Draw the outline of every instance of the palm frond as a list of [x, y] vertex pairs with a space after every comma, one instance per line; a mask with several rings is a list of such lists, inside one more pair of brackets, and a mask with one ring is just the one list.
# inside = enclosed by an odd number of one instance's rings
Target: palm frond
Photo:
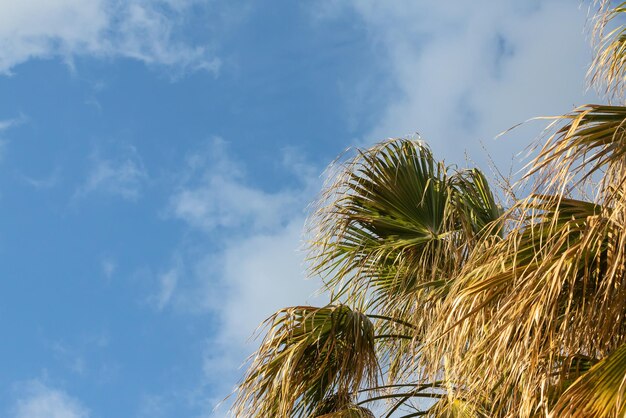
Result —
[[518, 204], [525, 221], [499, 244], [474, 254], [452, 288], [448, 299], [440, 312], [439, 321], [432, 326], [429, 360], [435, 367], [446, 358], [446, 370], [452, 381], [463, 382], [465, 395], [475, 399], [490, 399], [494, 416], [505, 410], [513, 411], [511, 416], [530, 417], [549, 405], [548, 389], [552, 389], [572, 371], [571, 366], [565, 367], [562, 359], [587, 354], [595, 356], [612, 349], [626, 330], [621, 319], [626, 315], [626, 278], [623, 273], [625, 264], [623, 227], [612, 222], [612, 213], [593, 203], [551, 196], [534, 196]]
[[428, 409], [426, 416], [432, 418], [485, 418], [488, 417], [481, 412], [480, 408], [471, 403], [459, 399], [449, 398], [444, 398]]
[[[549, 137], [536, 157], [531, 163], [526, 178], [536, 177], [535, 191], [544, 194], [552, 194], [557, 198], [571, 194], [578, 188], [596, 189], [595, 201], [607, 206], [612, 204], [616, 197], [615, 191], [623, 184], [626, 178], [626, 165], [624, 157], [626, 153], [626, 107], [599, 105], [584, 105], [565, 115], [554, 118], [553, 126], [563, 123], [553, 135]], [[598, 185], [594, 183], [594, 175], [602, 175]]]
[[320, 308], [301, 306], [281, 310], [267, 320], [270, 328], [237, 392], [237, 397], [233, 410], [235, 416], [248, 417], [275, 417], [279, 418], [308, 417], [330, 398], [341, 399], [352, 399], [362, 385], [374, 386], [377, 380], [378, 366], [375, 349], [374, 328], [367, 316], [344, 305], [332, 305]]
[[356, 406], [354, 406], [338, 411], [318, 416], [315, 418], [375, 418], [374, 414], [370, 411], [368, 409]]
[[359, 294], [373, 286], [375, 291], [391, 294], [406, 291], [414, 286], [414, 274], [403, 274], [412, 269], [420, 270], [429, 278], [436, 274], [434, 260], [436, 251], [425, 251], [438, 247], [439, 235], [443, 231], [449, 193], [445, 168], [442, 164], [435, 161], [428, 147], [416, 142], [399, 140], [384, 143], [370, 150], [360, 151], [354, 159], [345, 164], [345, 168], [324, 194], [325, 205], [313, 216], [318, 225], [312, 248], [313, 274], [319, 273], [325, 276], [329, 287], [333, 289], [337, 298]]
[[479, 169], [471, 169], [457, 172], [452, 176], [451, 181], [454, 188], [453, 199], [453, 203], [460, 216], [458, 216], [460, 222], [465, 229], [465, 237], [474, 237], [486, 234], [502, 237], [503, 232], [501, 223], [497, 222], [503, 213], [502, 209], [497, 203], [485, 176]]
[[594, 366], [571, 385], [559, 399], [551, 413], [550, 417], [571, 418], [618, 418], [626, 415], [626, 344], [624, 344], [607, 357]]
[[421, 142], [399, 139], [384, 142], [368, 150], [360, 151], [356, 157], [346, 163], [337, 177], [324, 193], [320, 207], [311, 220], [316, 227], [311, 245], [312, 275], [320, 274], [324, 277], [328, 288], [333, 291], [335, 300], [343, 298], [354, 300], [368, 295], [372, 296], [372, 306], [388, 313], [394, 310], [398, 317], [410, 317], [414, 312], [414, 304], [427, 303], [427, 299], [445, 288], [448, 282], [463, 264], [469, 248], [486, 225], [499, 217], [499, 210], [483, 175], [477, 170], [449, 174], [452, 170], [435, 160], [430, 149]]
[[622, 25], [618, 25], [607, 32], [607, 28], [614, 22], [624, 16], [626, 9], [626, 1], [615, 5], [612, 1], [605, 0], [601, 2], [600, 12], [596, 15], [596, 23], [594, 29], [594, 37], [596, 41], [596, 48], [594, 59], [588, 73], [590, 85], [595, 85], [599, 91], [603, 91], [610, 99], [617, 96], [623, 97], [626, 75], [626, 28]]

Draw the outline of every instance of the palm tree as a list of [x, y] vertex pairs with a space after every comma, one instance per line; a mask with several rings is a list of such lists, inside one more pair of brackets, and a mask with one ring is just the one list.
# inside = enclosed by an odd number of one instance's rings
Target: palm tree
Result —
[[295, 307], [280, 311], [267, 321], [269, 330], [240, 388], [234, 411], [236, 416], [283, 417], [368, 417], [373, 415], [361, 405], [381, 399], [391, 400], [389, 414], [407, 405], [416, 398], [443, 399], [446, 389], [444, 379], [425, 380], [420, 365], [414, 359], [453, 282], [476, 245], [488, 236], [498, 237], [501, 228], [494, 226], [500, 211], [482, 173], [477, 170], [456, 170], [435, 160], [429, 148], [421, 142], [406, 140], [390, 140], [357, 155], [341, 167], [333, 184], [329, 185], [312, 220], [314, 231], [311, 245], [312, 273], [323, 277], [326, 289], [331, 293], [331, 304], [323, 308]]
[[[321, 277], [331, 302], [325, 307], [298, 306], [281, 310], [266, 321], [267, 333], [239, 387], [232, 413], [238, 417], [356, 418], [380, 416], [485, 417], [624, 417], [626, 408], [626, 106], [587, 105], [554, 119], [524, 178], [528, 193], [505, 210], [498, 205], [484, 175], [477, 169], [461, 170], [437, 161], [424, 143], [404, 139], [388, 140], [368, 150], [362, 150], [338, 168], [311, 218], [310, 274]], [[604, 35], [605, 29], [626, 11], [626, 3], [617, 6], [601, 1], [596, 29], [601, 38], [589, 80], [606, 91], [610, 98], [620, 97], [626, 76], [626, 29], [619, 27]]]

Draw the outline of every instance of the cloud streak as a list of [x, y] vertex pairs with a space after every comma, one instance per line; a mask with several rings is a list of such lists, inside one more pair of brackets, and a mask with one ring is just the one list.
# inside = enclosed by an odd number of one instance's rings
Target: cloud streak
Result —
[[109, 158], [105, 158], [96, 153], [91, 156], [91, 164], [85, 181], [76, 191], [74, 195], [75, 199], [95, 193], [99, 193], [110, 196], [116, 196], [127, 200], [134, 201], [138, 199], [141, 195], [141, 191], [148, 179], [148, 174], [141, 158], [135, 148], [131, 146], [126, 146], [113, 157]]
[[219, 59], [213, 55], [207, 46], [193, 46], [182, 38], [183, 18], [193, 5], [194, 1], [140, 0], [119, 1], [111, 0], [22, 0], [18, 2], [3, 0], [0, 4], [0, 73], [11, 74], [15, 66], [32, 59], [45, 59], [59, 57], [71, 65], [74, 58], [80, 56], [94, 56], [100, 58], [129, 58], [138, 60], [150, 65], [174, 67], [182, 71], [202, 70], [217, 74], [220, 64]]
[[79, 401], [60, 390], [49, 387], [37, 380], [34, 380], [22, 385], [21, 394], [16, 401], [12, 413], [12, 418], [89, 418], [90, 412]]

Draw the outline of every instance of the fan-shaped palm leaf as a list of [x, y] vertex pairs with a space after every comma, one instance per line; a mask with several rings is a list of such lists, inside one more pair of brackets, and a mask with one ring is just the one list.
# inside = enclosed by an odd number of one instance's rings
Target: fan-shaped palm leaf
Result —
[[471, 245], [480, 231], [499, 216], [499, 210], [483, 175], [477, 170], [449, 174], [449, 169], [435, 160], [429, 148], [420, 142], [398, 139], [385, 142], [369, 150], [359, 152], [357, 156], [346, 164], [334, 183], [327, 190], [322, 205], [313, 218], [317, 232], [312, 245], [313, 274], [323, 274], [336, 299], [344, 297], [353, 300], [373, 292], [373, 305], [385, 312], [398, 311], [398, 307], [425, 303], [427, 298], [422, 296], [441, 290], [463, 263]]

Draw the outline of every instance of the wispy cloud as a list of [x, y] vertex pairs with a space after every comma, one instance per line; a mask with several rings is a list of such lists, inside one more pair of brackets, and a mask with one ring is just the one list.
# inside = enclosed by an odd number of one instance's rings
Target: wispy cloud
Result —
[[[231, 391], [238, 378], [237, 368], [254, 347], [246, 342], [262, 320], [281, 307], [311, 301], [319, 283], [305, 280], [304, 254], [300, 250], [306, 205], [313, 199], [320, 184], [316, 174], [319, 170], [309, 164], [296, 148], [284, 150], [278, 162], [293, 181], [291, 185], [269, 191], [255, 184], [253, 173], [249, 173], [245, 165], [231, 156], [226, 142], [216, 138], [210, 145], [188, 157], [178, 188], [172, 195], [167, 213], [172, 217], [183, 221], [192, 230], [199, 232], [197, 241], [191, 242], [187, 240], [177, 248], [174, 267], [158, 277], [152, 300], [157, 308], [171, 307], [176, 310], [197, 313], [210, 312], [218, 325], [207, 341], [207, 349], [201, 361], [205, 376], [202, 386], [192, 398], [194, 403], [209, 416], [213, 407]], [[209, 248], [205, 252], [198, 248]]]
[[35, 58], [62, 57], [70, 66], [74, 57], [87, 55], [105, 58], [118, 57], [137, 59], [147, 64], [173, 67], [182, 70], [205, 70], [216, 74], [221, 63], [206, 46], [188, 44], [181, 33], [184, 26], [184, 16], [192, 11], [195, 1], [147, 0], [131, 0], [122, 2], [111, 0], [23, 0], [18, 2], [0, 2], [0, 73], [9, 74], [16, 65]]
[[61, 171], [60, 167], [55, 167], [50, 174], [44, 177], [36, 177], [38, 178], [22, 175], [22, 178], [27, 184], [36, 189], [49, 189], [53, 188], [58, 185], [61, 180]]
[[481, 141], [497, 161], [509, 161], [513, 153], [524, 148], [541, 130], [536, 127], [507, 135], [506, 140], [491, 141], [497, 134], [532, 117], [565, 113], [574, 105], [593, 100], [593, 96], [583, 96], [585, 72], [590, 60], [588, 42], [582, 30], [587, 20], [587, 10], [578, 2], [563, 0], [521, 2], [510, 0], [496, 2], [488, 1], [417, 2], [409, 1], [381, 2], [366, 0], [328, 0], [314, 10], [315, 18], [331, 19], [351, 12], [362, 20], [378, 62], [384, 62], [383, 72], [391, 82], [386, 98], [373, 114], [379, 115], [363, 141], [369, 143], [391, 137], [409, 135], [418, 131], [438, 154], [452, 162], [463, 163], [466, 151], [479, 162], [486, 162]]
[[61, 390], [50, 387], [38, 380], [34, 380], [19, 385], [19, 394], [13, 408], [12, 415], [13, 418], [88, 418], [90, 415], [89, 410], [82, 405], [80, 401], [70, 396]]
[[5, 131], [9, 129], [22, 124], [26, 122], [28, 118], [24, 115], [22, 113], [19, 117], [8, 119], [0, 120], [0, 132]]
[[116, 260], [112, 258], [107, 256], [108, 257], [103, 257], [101, 260], [101, 267], [102, 273], [106, 279], [110, 281], [113, 277], [117, 270], [117, 264]]
[[131, 146], [124, 146], [121, 150], [117, 150], [117, 155], [108, 158], [102, 156], [98, 153], [91, 154], [90, 163], [90, 167], [85, 181], [76, 191], [74, 195], [75, 199], [94, 193], [101, 193], [107, 195], [120, 197], [129, 200], [137, 200], [141, 195], [142, 189], [148, 179], [148, 174], [144, 166], [143, 162], [136, 149]]
[[[283, 225], [297, 212], [302, 211], [302, 192], [297, 190], [282, 190], [270, 192], [247, 184], [246, 174], [242, 165], [232, 160], [225, 151], [227, 145], [223, 140], [215, 138], [209, 148], [188, 157], [184, 182], [170, 200], [170, 213], [175, 217], [183, 220], [191, 226], [209, 232], [217, 228], [238, 228], [245, 227], [256, 231], [272, 229]], [[285, 153], [284, 162], [286, 166], [297, 163], [289, 153]], [[307, 175], [301, 171], [298, 175]]]
[[0, 120], [0, 160], [3, 160], [6, 150], [6, 148], [10, 141], [5, 138], [5, 132], [22, 124], [26, 122], [28, 118], [23, 114], [21, 114], [17, 117], [8, 119]]
[[177, 285], [179, 272], [178, 268], [173, 268], [168, 271], [160, 275], [158, 282], [159, 282], [159, 286], [157, 292], [149, 298], [159, 310], [162, 310], [169, 304]]

